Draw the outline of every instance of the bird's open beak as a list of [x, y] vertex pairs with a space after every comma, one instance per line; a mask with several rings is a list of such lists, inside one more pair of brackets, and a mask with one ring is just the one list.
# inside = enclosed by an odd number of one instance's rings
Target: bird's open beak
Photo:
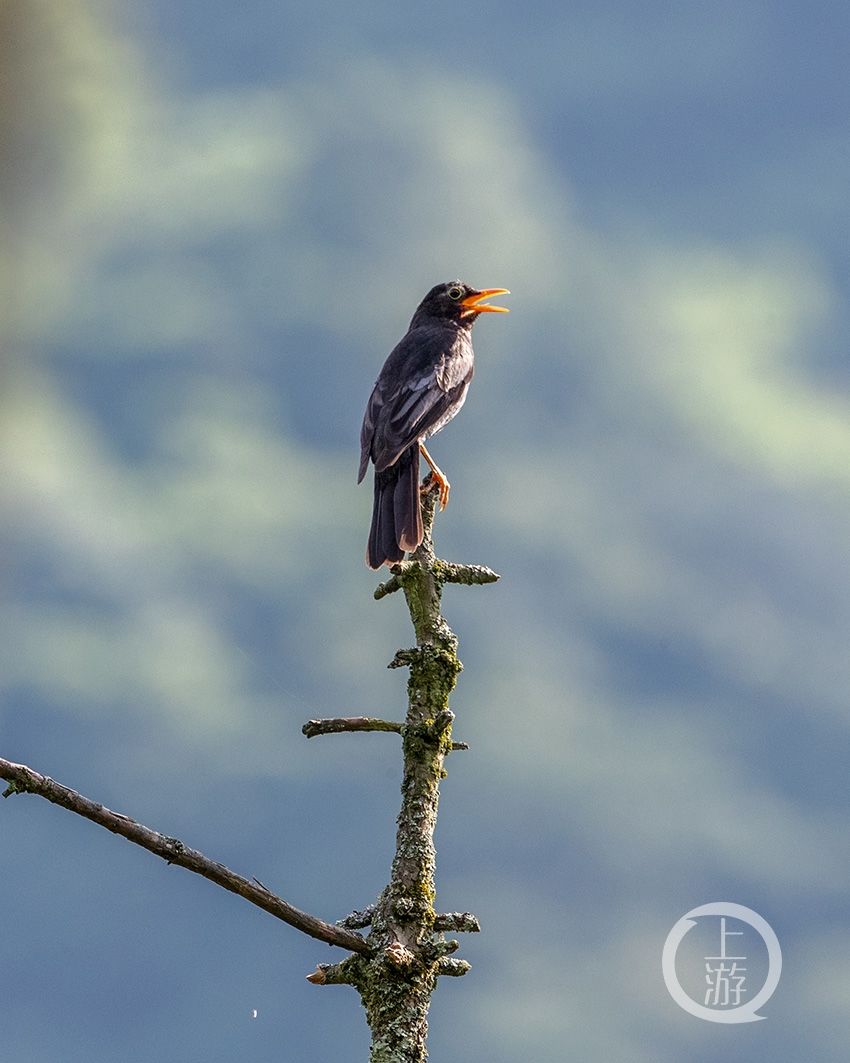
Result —
[[509, 290], [505, 289], [494, 288], [474, 292], [462, 300], [461, 304], [467, 312], [472, 312], [476, 313], [487, 312], [507, 313], [510, 309], [500, 306], [483, 304], [482, 300], [499, 295], [510, 294]]

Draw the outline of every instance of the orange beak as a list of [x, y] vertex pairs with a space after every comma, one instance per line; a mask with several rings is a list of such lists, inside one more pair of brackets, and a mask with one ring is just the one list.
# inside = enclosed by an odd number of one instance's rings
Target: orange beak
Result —
[[477, 313], [486, 312], [507, 313], [510, 309], [500, 306], [483, 304], [482, 300], [499, 295], [510, 294], [509, 290], [496, 288], [473, 292], [461, 301], [461, 306], [463, 306], [466, 313]]

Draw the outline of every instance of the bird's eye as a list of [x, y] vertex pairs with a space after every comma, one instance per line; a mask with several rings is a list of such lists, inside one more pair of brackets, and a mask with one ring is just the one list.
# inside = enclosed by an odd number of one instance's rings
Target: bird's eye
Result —
[[449, 297], [453, 300], [457, 301], [462, 297], [463, 293], [463, 289], [456, 285], [449, 288], [447, 293]]

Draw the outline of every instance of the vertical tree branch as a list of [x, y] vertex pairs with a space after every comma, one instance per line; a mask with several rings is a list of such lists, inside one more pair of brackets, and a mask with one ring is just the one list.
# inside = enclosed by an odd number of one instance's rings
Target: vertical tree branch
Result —
[[340, 964], [320, 966], [309, 979], [322, 984], [345, 982], [358, 988], [372, 1033], [371, 1063], [423, 1063], [426, 1059], [427, 1014], [438, 975], [462, 976], [470, 967], [465, 961], [447, 958], [458, 948], [458, 942], [444, 939], [442, 929], [478, 929], [477, 919], [467, 913], [458, 922], [446, 917], [435, 929], [435, 858], [434, 835], [445, 755], [452, 749], [450, 697], [462, 667], [457, 655], [457, 639], [441, 615], [441, 596], [444, 582], [483, 583], [499, 579], [496, 574], [478, 566], [449, 565], [435, 557], [431, 535], [437, 499], [435, 491], [428, 491], [421, 496], [425, 538], [410, 560], [393, 566], [393, 577], [375, 591], [378, 599], [399, 589], [403, 590], [416, 637], [415, 648], [399, 650], [389, 667], [409, 666], [408, 709], [402, 730], [404, 759], [401, 807], [397, 822], [396, 850], [389, 883], [371, 912], [371, 931], [367, 940], [374, 951], [371, 956], [351, 956]]

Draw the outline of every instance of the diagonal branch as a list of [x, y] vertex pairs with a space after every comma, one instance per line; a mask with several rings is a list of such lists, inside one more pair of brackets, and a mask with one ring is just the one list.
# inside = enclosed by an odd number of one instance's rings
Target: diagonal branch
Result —
[[96, 823], [173, 864], [183, 867], [242, 897], [272, 915], [308, 935], [331, 944], [366, 955], [370, 955], [371, 949], [360, 935], [344, 928], [327, 923], [317, 917], [299, 910], [274, 894], [256, 880], [246, 879], [177, 839], [160, 834], [122, 814], [112, 811], [48, 777], [25, 766], [0, 758], [0, 777], [10, 784], [2, 796], [7, 797], [17, 793], [32, 793]]

